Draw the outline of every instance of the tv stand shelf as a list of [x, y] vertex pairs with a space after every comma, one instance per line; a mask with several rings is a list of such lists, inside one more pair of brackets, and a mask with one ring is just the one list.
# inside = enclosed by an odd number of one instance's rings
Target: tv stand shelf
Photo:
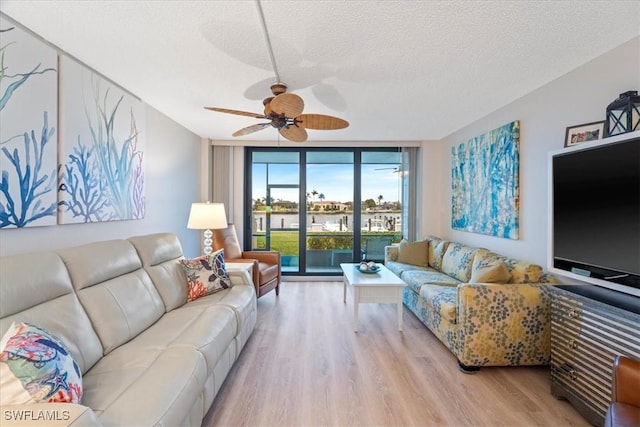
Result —
[[594, 425], [603, 425], [605, 413], [611, 401], [612, 369], [615, 356], [621, 354], [640, 360], [640, 298], [592, 285], [562, 285], [552, 287], [551, 340], [551, 392], [555, 397], [568, 400], [584, 418]]

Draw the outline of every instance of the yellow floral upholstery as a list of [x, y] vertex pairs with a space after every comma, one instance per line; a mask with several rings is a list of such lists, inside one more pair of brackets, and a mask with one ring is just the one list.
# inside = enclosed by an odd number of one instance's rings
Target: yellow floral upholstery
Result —
[[425, 300], [427, 308], [434, 311], [436, 313], [444, 320], [452, 323], [456, 323], [457, 309], [457, 287], [448, 287], [444, 288], [440, 285], [425, 285], [421, 287], [419, 294], [421, 298]]
[[455, 288], [461, 282], [458, 280], [433, 269], [428, 268], [424, 270], [406, 270], [402, 275], [403, 280], [417, 293], [420, 293], [420, 288], [425, 285], [436, 284], [439, 286], [446, 286]]
[[407, 292], [405, 291], [403, 295], [403, 302], [418, 318], [451, 352], [455, 354], [455, 337], [457, 329], [456, 324], [442, 319], [440, 315], [433, 310], [427, 309], [426, 301], [414, 292]]
[[505, 263], [511, 274], [511, 278], [509, 283], [538, 283], [542, 277], [543, 271], [541, 266], [525, 262], [512, 259], [505, 259]]
[[499, 284], [464, 284], [458, 286], [459, 324], [456, 340], [455, 353], [461, 363], [468, 366], [501, 365], [543, 365], [549, 363], [550, 351], [550, 297], [547, 285], [517, 284], [506, 286]]
[[[534, 365], [547, 365], [550, 358], [550, 302], [548, 285], [556, 282], [552, 275], [544, 273], [540, 266], [502, 256], [485, 249], [474, 248], [429, 236], [427, 240], [429, 248], [429, 268], [402, 263], [393, 258], [393, 247], [388, 252], [384, 264], [408, 284], [404, 291], [403, 302], [457, 358], [459, 363], [468, 367]], [[501, 283], [469, 283], [472, 275]], [[446, 249], [443, 256], [434, 251]], [[440, 269], [432, 266], [440, 263]]]
[[471, 276], [471, 269], [474, 255], [477, 249], [473, 248], [457, 243], [450, 243], [447, 248], [442, 261], [442, 266], [441, 270], [445, 273], [456, 278], [461, 281], [468, 281]]

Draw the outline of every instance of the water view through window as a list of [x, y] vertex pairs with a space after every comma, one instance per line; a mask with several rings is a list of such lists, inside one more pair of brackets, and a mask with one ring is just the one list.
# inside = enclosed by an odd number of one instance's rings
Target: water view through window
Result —
[[251, 222], [245, 226], [252, 250], [278, 250], [282, 253], [283, 273], [296, 275], [340, 274], [340, 262], [356, 262], [364, 259], [382, 262], [384, 246], [401, 239], [402, 197], [402, 168], [401, 153], [396, 149], [282, 149], [268, 149], [248, 148], [246, 157], [248, 164], [246, 182], [250, 183], [245, 206], [251, 206], [245, 216]]

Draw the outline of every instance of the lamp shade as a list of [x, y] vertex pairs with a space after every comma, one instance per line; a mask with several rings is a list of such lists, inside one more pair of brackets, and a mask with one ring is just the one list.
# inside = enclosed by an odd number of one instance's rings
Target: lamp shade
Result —
[[188, 221], [187, 228], [204, 230], [211, 229], [221, 229], [227, 227], [227, 220], [224, 205], [223, 203], [192, 203]]

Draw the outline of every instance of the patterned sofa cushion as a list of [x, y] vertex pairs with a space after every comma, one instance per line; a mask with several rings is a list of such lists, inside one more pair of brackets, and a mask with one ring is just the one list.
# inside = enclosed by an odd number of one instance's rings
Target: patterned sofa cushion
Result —
[[[549, 279], [547, 274], [545, 275], [541, 266], [524, 261], [505, 257], [505, 256], [492, 252], [487, 249], [482, 248], [477, 250], [474, 259], [482, 257], [483, 258], [489, 258], [486, 262], [487, 264], [492, 263], [498, 264], [501, 260], [504, 263], [511, 277], [507, 281], [487, 282], [483, 283], [537, 283], [553, 281], [553, 278]], [[476, 283], [472, 280], [471, 282]]]
[[464, 282], [468, 282], [471, 276], [471, 271], [474, 255], [477, 249], [460, 244], [451, 242], [448, 246], [443, 258], [441, 271]]
[[460, 281], [434, 269], [428, 268], [427, 269], [415, 270], [408, 270], [402, 273], [401, 277], [413, 291], [419, 294], [422, 286], [432, 284], [440, 286], [455, 287]]
[[504, 284], [508, 283], [511, 278], [511, 274], [506, 265], [503, 257], [484, 249], [478, 249], [475, 254], [472, 265], [470, 283], [500, 283]]
[[386, 261], [385, 264], [386, 267], [395, 274], [400, 277], [407, 271], [411, 271], [415, 270], [419, 271], [423, 271], [427, 269], [427, 267], [423, 267], [409, 264], [402, 263], [397, 261]]
[[508, 283], [540, 283], [543, 274], [543, 270], [541, 266], [523, 261], [508, 258], [505, 259], [505, 263], [511, 274], [511, 278]]
[[428, 253], [428, 266], [436, 269], [441, 270], [442, 266], [442, 259], [446, 250], [448, 246], [449, 242], [443, 240], [435, 236], [428, 236], [426, 240], [427, 240], [429, 248]]
[[426, 301], [427, 311], [431, 310], [435, 313], [438, 313], [442, 319], [452, 323], [456, 323], [457, 315], [457, 288], [453, 287], [437, 285], [424, 285], [420, 291], [420, 296]]

